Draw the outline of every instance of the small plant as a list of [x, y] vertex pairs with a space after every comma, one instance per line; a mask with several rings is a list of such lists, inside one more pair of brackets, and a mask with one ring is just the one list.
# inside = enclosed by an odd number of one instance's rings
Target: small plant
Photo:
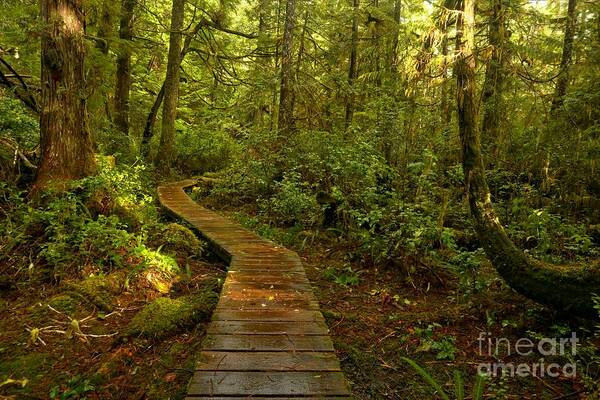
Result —
[[96, 389], [87, 379], [83, 379], [79, 376], [76, 376], [68, 380], [66, 387], [56, 386], [52, 387], [49, 394], [50, 398], [54, 400], [72, 400], [70, 399], [86, 400], [87, 398], [84, 394], [92, 392]]
[[353, 286], [358, 285], [360, 281], [359, 276], [359, 272], [353, 270], [351, 266], [348, 266], [340, 270], [330, 266], [323, 273], [324, 277], [342, 286]]
[[434, 339], [434, 335], [433, 332], [435, 328], [441, 327], [438, 323], [433, 323], [424, 328], [415, 327], [415, 333], [420, 339], [420, 344], [417, 351], [422, 352], [428, 352], [432, 351], [436, 353], [436, 359], [441, 360], [454, 360], [457, 349], [454, 344], [456, 339], [452, 336], [444, 336], [439, 339]]
[[[414, 369], [434, 391], [438, 397], [444, 400], [450, 400], [451, 398], [442, 387], [442, 385], [437, 382], [430, 373], [414, 361], [405, 357], [401, 357], [401, 359]], [[465, 385], [463, 377], [460, 371], [455, 370], [453, 375], [454, 379], [454, 395], [453, 399], [458, 400], [465, 400]], [[479, 400], [483, 399], [484, 386], [486, 378], [482, 375], [477, 374], [473, 389], [471, 399], [475, 400]]]

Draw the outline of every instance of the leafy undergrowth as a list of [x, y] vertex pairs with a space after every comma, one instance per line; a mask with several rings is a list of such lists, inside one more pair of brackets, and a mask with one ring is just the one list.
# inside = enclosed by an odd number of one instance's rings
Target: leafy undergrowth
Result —
[[62, 193], [45, 192], [35, 201], [30, 201], [14, 187], [0, 184], [0, 299], [0, 399], [183, 399], [206, 325], [215, 306], [223, 279], [224, 266], [207, 261], [204, 243], [187, 228], [179, 224], [162, 220], [154, 195], [155, 184], [141, 167], [107, 167], [96, 176], [76, 182]]

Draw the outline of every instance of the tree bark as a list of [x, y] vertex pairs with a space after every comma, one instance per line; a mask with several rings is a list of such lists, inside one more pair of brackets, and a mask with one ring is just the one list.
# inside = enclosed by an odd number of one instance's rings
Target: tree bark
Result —
[[491, 142], [493, 147], [491, 152], [496, 158], [502, 143], [503, 133], [501, 129], [501, 121], [504, 113], [503, 90], [506, 35], [505, 34], [505, 17], [504, 0], [493, 0], [492, 7], [492, 11], [488, 26], [488, 40], [491, 47], [491, 56], [486, 68], [485, 79], [482, 94], [483, 115], [482, 124], [482, 134], [485, 139]]
[[121, 6], [121, 10], [119, 34], [120, 42], [119, 47], [116, 64], [117, 64], [116, 75], [115, 98], [114, 102], [115, 112], [114, 122], [118, 129], [127, 136], [129, 133], [129, 112], [130, 106], [129, 102], [131, 81], [131, 43], [133, 36], [133, 32], [134, 10], [136, 2], [135, 0], [123, 0]]
[[[307, 28], [308, 21], [309, 17], [309, 12], [310, 11], [306, 10], [304, 16], [304, 20], [301, 33], [299, 42], [299, 46], [296, 64], [296, 67], [294, 75], [294, 82], [298, 82], [299, 77], [301, 68], [302, 61], [304, 56], [305, 46], [305, 39]], [[296, 98], [297, 94], [295, 90], [293, 90], [291, 96], [290, 106], [293, 111], [295, 108]]]
[[295, 12], [296, 0], [286, 0], [286, 12], [284, 26], [281, 60], [280, 94], [279, 103], [278, 129], [284, 132], [291, 132], [294, 124], [293, 117], [292, 99], [293, 95], [292, 80], [293, 45], [293, 41], [295, 22]]
[[534, 300], [558, 310], [584, 316], [597, 316], [592, 300], [592, 294], [600, 292], [600, 270], [598, 266], [580, 267], [546, 265], [530, 258], [516, 247], [508, 237], [495, 212], [491, 200], [491, 195], [485, 177], [485, 171], [482, 155], [475, 97], [475, 0], [464, 0], [464, 12], [458, 16], [457, 26], [458, 48], [455, 69], [457, 85], [457, 106], [459, 130], [462, 147], [463, 168], [470, 209], [479, 239], [493, 265], [509, 286], [518, 292]]
[[63, 188], [69, 180], [78, 179], [92, 174], [96, 169], [91, 136], [87, 128], [86, 116], [84, 61], [86, 47], [84, 42], [85, 28], [85, 19], [82, 9], [81, 0], [41, 0], [41, 17], [45, 25], [41, 42], [41, 102], [40, 106], [41, 160], [34, 185], [34, 191], [48, 187]]
[[[165, 82], [164, 80], [147, 117], [141, 143], [141, 151], [144, 158], [148, 156], [150, 148], [150, 142], [153, 136], [153, 130], [157, 115], [164, 98], [165, 90]], [[181, 65], [182, 62], [189, 51], [192, 41], [202, 28], [207, 25], [207, 20], [201, 20], [194, 28], [190, 34], [186, 36], [180, 55], [178, 69]]]
[[179, 79], [179, 72], [181, 53], [181, 39], [182, 35], [181, 31], [183, 26], [185, 0], [173, 0], [170, 34], [169, 50], [164, 94], [160, 148], [156, 161], [157, 167], [163, 171], [168, 171], [171, 167], [174, 156], [175, 121], [176, 117], [178, 99]]
[[399, 58], [398, 60], [399, 42], [400, 29], [401, 15], [402, 5], [401, 0], [395, 0], [394, 4], [393, 17], [394, 24], [393, 29], [394, 34], [392, 40], [392, 47], [390, 65], [390, 70], [394, 75], [393, 79], [398, 72], [398, 66]]
[[572, 56], [574, 37], [576, 26], [576, 0], [569, 0], [565, 28], [562, 54], [559, 74], [556, 85], [551, 107], [551, 111], [555, 111], [563, 105], [565, 94], [566, 96], [569, 80], [569, 73]]
[[352, 123], [354, 111], [354, 84], [358, 74], [357, 63], [358, 41], [359, 10], [360, 4], [360, 0], [353, 0], [353, 12], [352, 23], [351, 44], [349, 60], [348, 78], [349, 92], [346, 99], [345, 118], [345, 128], [348, 128]]

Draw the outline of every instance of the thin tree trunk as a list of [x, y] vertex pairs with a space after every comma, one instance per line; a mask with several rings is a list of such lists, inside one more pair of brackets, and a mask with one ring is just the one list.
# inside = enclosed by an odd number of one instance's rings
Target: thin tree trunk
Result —
[[[274, 129], [276, 121], [278, 120], [279, 110], [277, 106], [278, 92], [278, 86], [273, 84], [273, 90], [271, 102], [271, 109], [269, 126], [270, 130]], [[275, 37], [279, 39], [280, 32], [281, 8], [282, 0], [277, 1], [277, 16], [275, 25], [276, 27], [276, 32]], [[279, 65], [280, 49], [279, 44], [279, 40], [277, 40], [275, 46], [274, 56], [273, 61], [275, 70], [277, 70]]]
[[121, 41], [119, 47], [117, 58], [115, 97], [115, 115], [114, 122], [118, 129], [126, 135], [129, 135], [129, 103], [131, 80], [131, 42], [133, 35], [133, 27], [135, 0], [122, 0], [120, 22], [119, 37]]
[[[154, 101], [146, 120], [146, 122], [142, 137], [141, 148], [142, 155], [145, 159], [149, 153], [150, 142], [153, 136], [153, 131], [157, 115], [164, 98], [165, 90], [165, 80], [163, 83]], [[206, 21], [202, 19], [194, 28], [191, 33], [186, 36], [179, 58], [179, 68], [185, 57], [189, 51], [192, 41], [201, 29], [206, 25]]]
[[503, 142], [503, 133], [501, 129], [501, 121], [504, 113], [503, 90], [504, 77], [505, 45], [506, 38], [505, 31], [505, 19], [504, 0], [493, 0], [492, 7], [492, 12], [488, 26], [488, 38], [491, 49], [491, 57], [487, 65], [486, 69], [484, 85], [482, 93], [483, 116], [482, 123], [482, 134], [485, 139], [492, 143], [493, 148], [491, 152], [496, 158]]
[[[307, 27], [309, 15], [309, 11], [307, 9], [305, 12], [303, 25], [302, 30], [300, 37], [298, 53], [295, 72], [294, 76], [294, 82], [298, 82], [301, 66], [302, 60], [304, 55], [305, 47], [305, 38]], [[295, 108], [296, 98], [297, 92], [294, 90], [291, 95], [292, 96], [291, 101], [291, 109], [294, 110]]]
[[169, 50], [164, 94], [160, 148], [156, 161], [157, 167], [163, 171], [167, 171], [171, 168], [174, 155], [175, 124], [178, 99], [180, 58], [181, 54], [181, 39], [182, 35], [181, 31], [183, 26], [185, 0], [173, 0], [170, 34]]
[[[262, 71], [268, 64], [268, 60], [264, 55], [268, 52], [270, 39], [268, 36], [268, 18], [270, 14], [270, 8], [271, 0], [259, 0], [258, 13], [259, 18], [258, 31], [257, 56], [255, 59], [254, 75], [259, 75], [265, 73]], [[268, 107], [269, 100], [263, 100], [261, 96], [259, 101], [255, 102], [252, 118], [256, 126], [262, 126], [264, 116], [264, 112]]]
[[565, 94], [566, 96], [569, 80], [569, 71], [571, 62], [575, 30], [576, 30], [576, 0], [569, 0], [565, 28], [562, 54], [560, 66], [560, 73], [557, 80], [553, 100], [552, 99], [551, 111], [555, 111], [563, 105]]
[[401, 14], [402, 5], [401, 0], [395, 0], [394, 5], [393, 17], [394, 25], [393, 30], [394, 34], [392, 40], [392, 47], [390, 65], [390, 71], [394, 74], [393, 79], [397, 77], [394, 75], [398, 73], [399, 41], [400, 30]]
[[353, 15], [352, 22], [351, 45], [349, 60], [348, 78], [349, 92], [346, 99], [345, 120], [345, 128], [348, 128], [352, 123], [354, 111], [354, 84], [357, 77], [357, 70], [358, 34], [360, 0], [353, 0]]
[[104, 55], [108, 54], [110, 46], [110, 39], [112, 39], [112, 16], [110, 8], [109, 1], [105, 0], [102, 4], [100, 20], [97, 35], [99, 40], [96, 41], [96, 46]]
[[459, 131], [462, 147], [463, 169], [470, 208], [480, 242], [497, 271], [514, 290], [532, 299], [564, 312], [588, 316], [598, 316], [593, 306], [592, 294], [600, 292], [600, 270], [597, 265], [584, 268], [545, 265], [528, 257], [514, 245], [507, 235], [493, 208], [490, 192], [485, 177], [484, 161], [482, 157], [475, 96], [475, 0], [464, 0], [464, 12], [458, 16], [457, 27], [458, 45], [455, 69], [457, 84], [457, 108]]
[[41, 0], [41, 16], [45, 26], [41, 42], [41, 109], [40, 113], [41, 149], [41, 159], [34, 186], [34, 191], [50, 186], [61, 188], [70, 180], [77, 179], [90, 175], [96, 170], [91, 136], [87, 128], [86, 117], [84, 66], [85, 48], [84, 38], [85, 32], [85, 18], [80, 0]]
[[284, 132], [290, 132], [293, 128], [293, 105], [292, 101], [293, 93], [292, 80], [293, 38], [295, 22], [295, 5], [296, 0], [286, 0], [286, 13], [284, 27], [281, 66], [281, 74], [279, 108], [278, 125], [278, 129]]

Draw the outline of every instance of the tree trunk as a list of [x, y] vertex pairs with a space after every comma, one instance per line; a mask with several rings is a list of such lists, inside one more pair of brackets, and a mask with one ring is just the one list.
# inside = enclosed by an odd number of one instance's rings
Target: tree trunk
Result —
[[[148, 114], [142, 137], [141, 146], [142, 157], [146, 158], [148, 156], [150, 148], [150, 142], [153, 136], [153, 130], [157, 115], [164, 98], [165, 90], [165, 80], [163, 83]], [[188, 52], [192, 41], [198, 33], [202, 27], [206, 26], [206, 21], [202, 20], [196, 25], [191, 33], [186, 36], [180, 55], [178, 69]]]
[[159, 169], [165, 171], [170, 170], [174, 156], [175, 123], [178, 99], [179, 79], [179, 74], [182, 30], [184, 17], [184, 12], [185, 0], [173, 0], [170, 34], [169, 49], [164, 95], [160, 149], [156, 160], [156, 164]]
[[293, 40], [295, 21], [295, 5], [296, 0], [286, 0], [286, 12], [284, 26], [281, 65], [280, 95], [279, 104], [278, 129], [284, 132], [290, 132], [293, 128], [294, 123], [293, 118], [292, 99], [293, 95], [292, 80]]
[[40, 114], [41, 148], [41, 159], [34, 186], [34, 191], [50, 186], [61, 188], [70, 180], [77, 179], [90, 175], [96, 170], [91, 136], [87, 128], [86, 115], [84, 68], [85, 45], [84, 41], [85, 29], [85, 19], [80, 0], [41, 0], [41, 16], [45, 26], [41, 43], [41, 110]]
[[491, 49], [491, 56], [486, 69], [484, 85], [482, 93], [483, 116], [482, 123], [482, 133], [484, 138], [492, 143], [493, 148], [491, 152], [497, 159], [499, 150], [502, 145], [502, 138], [503, 134], [500, 125], [504, 112], [503, 91], [505, 52], [505, 19], [504, 0], [493, 0], [492, 11], [488, 26], [488, 38]]
[[395, 80], [395, 76], [398, 72], [398, 66], [399, 58], [398, 60], [399, 42], [400, 29], [402, 2], [401, 4], [401, 0], [395, 0], [394, 4], [393, 17], [394, 24], [393, 29], [392, 47], [390, 65], [390, 71], [394, 74], [393, 79]]
[[359, 10], [360, 4], [360, 0], [353, 0], [353, 15], [352, 22], [351, 45], [349, 60], [348, 78], [349, 92], [346, 99], [345, 120], [345, 128], [348, 128], [352, 123], [354, 111], [354, 84], [357, 77], [357, 63], [358, 41]]
[[569, 0], [565, 28], [562, 55], [559, 74], [556, 85], [551, 107], [551, 111], [555, 111], [563, 105], [564, 98], [567, 92], [569, 80], [569, 72], [572, 56], [574, 37], [576, 26], [576, 0]]
[[[296, 67], [294, 75], [294, 82], [298, 82], [302, 61], [304, 56], [305, 46], [305, 38], [306, 34], [309, 15], [309, 11], [307, 9], [305, 12], [303, 25], [301, 33], [299, 42], [299, 46], [296, 64]], [[295, 109], [296, 97], [297, 94], [295, 90], [291, 94], [291, 109], [293, 110]]]
[[135, 0], [122, 0], [119, 33], [120, 43], [117, 58], [115, 97], [115, 116], [114, 120], [115, 124], [120, 131], [126, 135], [129, 135], [129, 103], [131, 80], [131, 42], [133, 35], [133, 27]]
[[113, 20], [110, 7], [109, 1], [105, 0], [102, 4], [100, 20], [97, 35], [99, 40], [96, 41], [96, 46], [104, 55], [108, 54], [110, 46], [110, 41], [113, 35], [112, 32], [112, 28]]
[[493, 208], [491, 201], [491, 195], [485, 179], [485, 172], [481, 149], [480, 136], [477, 124], [477, 111], [475, 99], [475, 0], [464, 0], [464, 13], [459, 14], [457, 23], [458, 47], [455, 69], [457, 84], [457, 106], [459, 131], [462, 147], [463, 167], [470, 208], [480, 242], [497, 271], [514, 290], [534, 300], [564, 312], [586, 316], [595, 316], [596, 312], [593, 307], [592, 292], [600, 293], [600, 269], [596, 266], [589, 266], [583, 269], [574, 267], [545, 265], [528, 257], [514, 245], [508, 237]]

